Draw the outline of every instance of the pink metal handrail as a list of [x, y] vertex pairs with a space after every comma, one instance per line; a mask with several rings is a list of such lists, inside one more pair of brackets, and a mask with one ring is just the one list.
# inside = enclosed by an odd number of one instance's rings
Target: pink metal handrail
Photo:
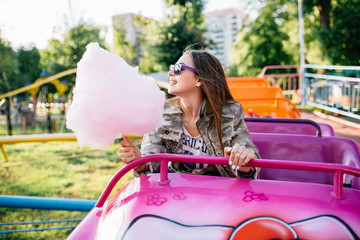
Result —
[[[302, 88], [301, 74], [299, 66], [295, 65], [272, 65], [270, 66], [265, 66], [262, 70], [259, 76], [262, 78], [272, 78], [276, 79], [278, 77], [288, 77], [288, 86], [292, 78], [298, 78], [299, 86], [298, 90], [299, 89], [303, 89]], [[291, 73], [273, 74], [265, 74], [268, 69], [297, 69], [298, 73]], [[287, 90], [284, 88], [283, 86], [283, 90]]]
[[[206, 164], [229, 165], [228, 158], [222, 157], [199, 156], [195, 156], [172, 154], [156, 154], [143, 157], [129, 163], [122, 167], [111, 179], [95, 205], [95, 207], [101, 208], [106, 201], [117, 182], [129, 171], [145, 163], [157, 161], [161, 162], [161, 167], [159, 185], [166, 185], [170, 183], [168, 176], [168, 162], [202, 163]], [[333, 198], [340, 200], [345, 198], [343, 191], [343, 174], [349, 174], [360, 178], [360, 169], [339, 164], [334, 164], [310, 162], [299, 162], [265, 159], [254, 159], [245, 166], [251, 167], [272, 168], [283, 169], [304, 170], [313, 171], [332, 172], [334, 175], [334, 181], [333, 190], [330, 194]]]
[[272, 69], [286, 69], [290, 68], [295, 69], [293, 68], [299, 69], [299, 66], [295, 65], [271, 65], [269, 66], [265, 66], [262, 70], [260, 74], [261, 79], [262, 78], [266, 76], [265, 73], [267, 70]]

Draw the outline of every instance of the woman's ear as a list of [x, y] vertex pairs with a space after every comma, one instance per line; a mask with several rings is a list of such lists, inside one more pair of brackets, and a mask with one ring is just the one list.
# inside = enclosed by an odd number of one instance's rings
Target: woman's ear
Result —
[[196, 84], [196, 87], [201, 87], [202, 85], [202, 83], [199, 79]]

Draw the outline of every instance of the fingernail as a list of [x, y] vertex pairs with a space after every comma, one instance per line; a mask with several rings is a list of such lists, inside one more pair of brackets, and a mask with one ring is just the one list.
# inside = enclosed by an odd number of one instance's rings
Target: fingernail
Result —
[[229, 161], [229, 165], [232, 165], [232, 161]]
[[237, 166], [237, 170], [239, 170], [239, 168], [241, 167]]
[[234, 165], [232, 165], [232, 169], [235, 170], [236, 166]]

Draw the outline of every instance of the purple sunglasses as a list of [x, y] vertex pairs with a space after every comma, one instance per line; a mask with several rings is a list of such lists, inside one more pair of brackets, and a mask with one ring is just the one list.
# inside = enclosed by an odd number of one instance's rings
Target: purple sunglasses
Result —
[[195, 73], [197, 73], [197, 71], [193, 68], [185, 65], [185, 64], [177, 63], [179, 64], [171, 65], [169, 67], [169, 71], [172, 72], [172, 70], [174, 74], [177, 75], [177, 76], [181, 74], [181, 70], [184, 69], [190, 70], [191, 71]]

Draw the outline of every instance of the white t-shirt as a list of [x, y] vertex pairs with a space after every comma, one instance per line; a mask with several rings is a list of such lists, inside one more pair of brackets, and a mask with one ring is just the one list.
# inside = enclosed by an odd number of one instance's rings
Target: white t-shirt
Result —
[[[194, 137], [190, 135], [184, 126], [183, 127], [182, 139], [183, 147], [183, 155], [187, 155], [208, 156], [208, 153], [207, 148], [201, 136], [201, 135]], [[202, 170], [208, 167], [208, 164], [194, 163], [184, 163], [185, 167], [189, 170], [197, 172], [197, 170]]]

